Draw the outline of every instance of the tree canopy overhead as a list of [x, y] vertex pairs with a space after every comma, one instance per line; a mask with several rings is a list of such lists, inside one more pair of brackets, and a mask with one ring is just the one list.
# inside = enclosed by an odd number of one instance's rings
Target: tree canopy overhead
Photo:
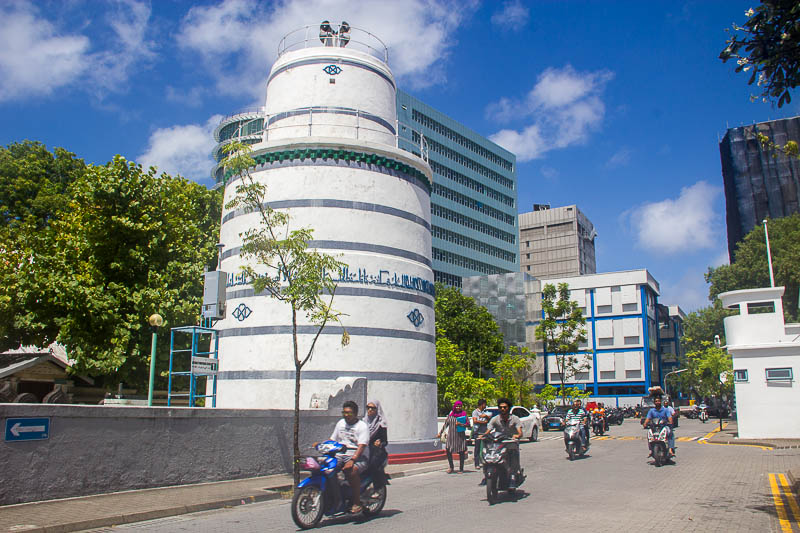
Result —
[[756, 83], [762, 90], [760, 96], [764, 101], [777, 99], [777, 106], [781, 107], [791, 101], [790, 90], [795, 88], [800, 82], [800, 3], [795, 0], [762, 0], [761, 5], [746, 12], [747, 20], [742, 27], [733, 23], [733, 31], [727, 30], [729, 38], [719, 57], [724, 63], [734, 58], [737, 63], [736, 72], [751, 72], [748, 84]]

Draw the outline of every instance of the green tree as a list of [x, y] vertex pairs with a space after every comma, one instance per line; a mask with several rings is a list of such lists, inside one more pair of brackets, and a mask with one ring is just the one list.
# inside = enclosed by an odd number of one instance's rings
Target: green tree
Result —
[[546, 384], [536, 395], [536, 399], [539, 404], [539, 408], [547, 408], [555, 399], [561, 397], [557, 388], [550, 384]]
[[437, 374], [437, 394], [438, 410], [441, 415], [447, 414], [456, 400], [460, 400], [470, 407], [476, 406], [479, 399], [484, 398], [491, 402], [491, 398], [497, 398], [499, 394], [497, 382], [494, 378], [487, 379], [474, 376], [463, 367], [464, 352], [458, 346], [443, 335], [438, 334], [436, 340]]
[[[756, 83], [761, 90], [760, 96], [764, 101], [777, 99], [777, 106], [781, 107], [791, 101], [790, 90], [795, 88], [800, 82], [800, 4], [795, 0], [762, 0], [761, 5], [746, 12], [747, 20], [742, 27], [734, 23], [732, 32], [728, 29], [729, 37], [719, 57], [724, 63], [734, 58], [737, 63], [736, 72], [751, 72], [748, 84]], [[754, 101], [758, 96], [751, 96]]]
[[463, 367], [478, 378], [486, 375], [485, 370], [492, 368], [492, 364], [499, 360], [505, 350], [503, 337], [495, 320], [485, 307], [479, 305], [473, 298], [465, 296], [457, 289], [437, 283], [436, 288], [435, 311], [437, 335], [444, 335], [464, 352]]
[[686, 354], [691, 362], [691, 370], [695, 375], [697, 383], [697, 390], [701, 397], [712, 396], [717, 398], [721, 402], [724, 395], [729, 395], [734, 391], [732, 358], [727, 351], [714, 345], [714, 343], [704, 341], [700, 349], [690, 352]]
[[[770, 282], [764, 228], [759, 223], [737, 246], [733, 263], [709, 269], [705, 277], [710, 286], [709, 296], [712, 301], [721, 293], [733, 290], [768, 287]], [[800, 262], [800, 213], [785, 217], [769, 220], [769, 232], [774, 274], [776, 285], [786, 287], [783, 300], [784, 312], [789, 321], [796, 321], [798, 306], [798, 291], [800, 287], [800, 271], [796, 267]]]
[[38, 229], [46, 227], [50, 221], [58, 218], [68, 204], [69, 197], [67, 191], [70, 184], [86, 173], [86, 164], [73, 154], [61, 148], [56, 148], [52, 154], [42, 143], [27, 141], [21, 143], [15, 143], [0, 149], [0, 227], [20, 228], [26, 225]]
[[[47, 224], [39, 231], [34, 231], [43, 218], [31, 214], [10, 245], [14, 253], [0, 265], [0, 313], [11, 318], [0, 325], [0, 349], [16, 348], [20, 343], [46, 345], [56, 340], [64, 344], [75, 363], [73, 370], [141, 387], [147, 383], [150, 339], [147, 317], [157, 310], [169, 325], [196, 323], [201, 303], [204, 267], [214, 262], [221, 209], [221, 195], [183, 178], [156, 174], [154, 167], [145, 173], [140, 166], [119, 156], [104, 166], [89, 166], [69, 184], [65, 206], [52, 217], [45, 217]], [[162, 342], [158, 357], [166, 361], [168, 347]]]
[[586, 340], [585, 319], [580, 308], [575, 301], [569, 299], [569, 286], [565, 283], [560, 283], [557, 288], [552, 284], [546, 284], [542, 291], [542, 309], [544, 313], [544, 317], [537, 328], [535, 334], [537, 339], [543, 341], [545, 356], [554, 354], [560, 378], [562, 403], [566, 404], [568, 396], [566, 381], [588, 368], [588, 362], [584, 354], [578, 354], [579, 345]]
[[[295, 483], [299, 482], [300, 468], [299, 444], [301, 371], [312, 356], [317, 340], [329, 322], [341, 324], [342, 314], [332, 307], [337, 284], [327, 272], [339, 272], [347, 265], [332, 256], [308, 248], [308, 242], [313, 239], [313, 230], [309, 228], [289, 229], [290, 215], [285, 212], [272, 209], [267, 202], [267, 187], [251, 175], [250, 171], [255, 165], [250, 146], [234, 141], [224, 148], [227, 155], [224, 161], [226, 171], [239, 178], [235, 196], [225, 207], [229, 209], [243, 209], [258, 214], [258, 225], [242, 233], [241, 257], [250, 262], [241, 268], [257, 294], [264, 292], [270, 297], [287, 305], [291, 309], [292, 325], [292, 354], [295, 370], [294, 424], [293, 435], [293, 471]], [[298, 315], [302, 315], [317, 328], [311, 342], [301, 348], [298, 333]], [[344, 329], [341, 341], [342, 347], [348, 344], [349, 336]]]
[[700, 349], [703, 341], [713, 342], [716, 335], [720, 336], [723, 345], [725, 343], [724, 322], [724, 318], [733, 314], [733, 311], [723, 308], [720, 299], [714, 299], [712, 305], [698, 309], [688, 314], [683, 326], [683, 335], [681, 339], [681, 343], [685, 352], [694, 351]]
[[533, 374], [532, 364], [536, 356], [525, 347], [521, 347], [511, 345], [499, 360], [493, 364], [498, 388], [502, 396], [512, 399], [517, 405], [529, 406], [532, 400], [533, 385], [530, 380]]

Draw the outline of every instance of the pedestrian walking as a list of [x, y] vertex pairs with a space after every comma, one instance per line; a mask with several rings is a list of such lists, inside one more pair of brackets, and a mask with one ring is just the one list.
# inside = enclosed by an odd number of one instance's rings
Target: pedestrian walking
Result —
[[454, 473], [453, 453], [459, 454], [459, 473], [463, 473], [464, 463], [466, 456], [466, 429], [468, 426], [468, 416], [466, 412], [463, 408], [463, 404], [460, 400], [454, 402], [453, 408], [446, 419], [441, 430], [437, 436], [440, 440], [446, 428], [447, 430], [445, 445], [449, 466], [447, 473]]

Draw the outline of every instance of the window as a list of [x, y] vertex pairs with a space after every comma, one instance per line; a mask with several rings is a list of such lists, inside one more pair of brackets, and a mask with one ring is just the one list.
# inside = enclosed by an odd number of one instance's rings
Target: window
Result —
[[769, 368], [765, 369], [766, 379], [768, 382], [773, 381], [793, 381], [793, 372], [791, 366], [786, 368]]
[[775, 313], [774, 302], [755, 302], [747, 304], [748, 314], [749, 314]]
[[748, 370], [746, 369], [741, 369], [737, 370], [734, 370], [734, 382], [748, 382]]
[[512, 414], [520, 418], [524, 418], [528, 416], [530, 414], [525, 408], [521, 407], [517, 407], [512, 410]]

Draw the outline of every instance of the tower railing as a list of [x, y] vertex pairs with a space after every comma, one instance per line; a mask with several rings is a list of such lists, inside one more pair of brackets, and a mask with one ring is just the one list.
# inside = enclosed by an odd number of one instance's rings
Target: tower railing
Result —
[[307, 25], [290, 32], [281, 39], [278, 46], [278, 57], [289, 51], [319, 47], [331, 47], [355, 49], [369, 54], [376, 58], [388, 63], [388, 48], [377, 36], [363, 29], [352, 27], [346, 32], [341, 32], [341, 26], [330, 32], [321, 31], [320, 25]]
[[[264, 142], [306, 137], [338, 137], [376, 142], [392, 145], [397, 148], [410, 149], [425, 161], [429, 161], [429, 149], [427, 140], [421, 132], [408, 127], [395, 120], [393, 124], [371, 113], [358, 109], [331, 107], [304, 107], [243, 121], [235, 135], [219, 143], [212, 153], [217, 154], [222, 146], [234, 141], [250, 140], [261, 135]], [[265, 128], [242, 134], [242, 126], [263, 117]], [[414, 132], [420, 137], [418, 142], [414, 140]], [[242, 114], [237, 112], [233, 116]]]

